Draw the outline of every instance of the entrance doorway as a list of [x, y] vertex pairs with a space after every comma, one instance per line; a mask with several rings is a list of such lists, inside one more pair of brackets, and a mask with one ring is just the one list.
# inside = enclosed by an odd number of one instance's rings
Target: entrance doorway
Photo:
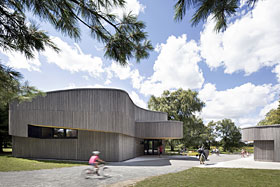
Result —
[[162, 145], [162, 140], [154, 139], [147, 139], [145, 140], [144, 141], [144, 155], [157, 155], [158, 153], [158, 148], [160, 145], [161, 143]]

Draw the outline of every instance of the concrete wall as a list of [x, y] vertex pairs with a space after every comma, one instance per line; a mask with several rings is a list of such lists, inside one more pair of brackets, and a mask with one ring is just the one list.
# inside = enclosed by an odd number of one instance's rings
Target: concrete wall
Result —
[[[245, 141], [254, 141], [254, 150], [255, 148], [254, 154], [254, 158], [255, 160], [274, 161], [280, 162], [280, 125], [272, 125], [270, 126], [258, 126], [247, 128], [242, 129], [242, 140]], [[273, 145], [273, 149], [272, 151], [272, 147]]]

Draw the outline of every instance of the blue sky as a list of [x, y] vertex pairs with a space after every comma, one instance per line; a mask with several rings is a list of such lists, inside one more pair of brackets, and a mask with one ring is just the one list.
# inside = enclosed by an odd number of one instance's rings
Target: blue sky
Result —
[[131, 59], [128, 66], [122, 67], [110, 60], [104, 58], [103, 45], [90, 37], [89, 30], [82, 26], [82, 41], [75, 41], [57, 32], [49, 24], [35, 20], [45, 30], [53, 37], [53, 41], [60, 47], [62, 53], [58, 54], [49, 49], [39, 54], [32, 60], [27, 60], [20, 54], [0, 51], [0, 58], [4, 64], [13, 67], [24, 75], [24, 78], [39, 89], [46, 91], [85, 87], [108, 87], [119, 88], [127, 91], [134, 102], [141, 107], [147, 107], [147, 102], [151, 95], [160, 96], [163, 90], [190, 89], [199, 92], [199, 96], [206, 104], [200, 115], [207, 124], [211, 120], [215, 121], [230, 117], [239, 126], [256, 125], [270, 109], [276, 108], [278, 104], [280, 84], [280, 23], [278, 19], [280, 15], [280, 0], [259, 1], [253, 10], [248, 12], [241, 3], [240, 11], [231, 22], [227, 30], [222, 33], [213, 32], [213, 23], [211, 19], [205, 23], [201, 23], [195, 27], [191, 27], [190, 20], [193, 12], [189, 11], [182, 22], [175, 22], [173, 18], [174, 12], [173, 8], [175, 1], [145, 0], [128, 0], [126, 10], [113, 10], [117, 15], [124, 11], [131, 11], [139, 16], [139, 19], [146, 23], [146, 30], [155, 49], [148, 58], [138, 63]]

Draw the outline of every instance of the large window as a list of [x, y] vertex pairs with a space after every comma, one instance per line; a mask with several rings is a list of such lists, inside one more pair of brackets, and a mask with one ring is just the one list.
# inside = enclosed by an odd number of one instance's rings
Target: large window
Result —
[[63, 139], [72, 138], [77, 138], [78, 134], [78, 131], [76, 130], [71, 129], [57, 128], [42, 127], [38, 126], [28, 125], [28, 137], [39, 138], [59, 138]]

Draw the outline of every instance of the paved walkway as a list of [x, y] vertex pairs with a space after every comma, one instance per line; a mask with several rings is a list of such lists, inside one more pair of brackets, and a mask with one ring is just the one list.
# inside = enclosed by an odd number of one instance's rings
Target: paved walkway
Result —
[[211, 164], [207, 163], [204, 165], [197, 166], [197, 167], [210, 168], [239, 168], [258, 169], [267, 169], [280, 170], [280, 163], [278, 162], [268, 162], [254, 161], [254, 158], [252, 154], [250, 157], [235, 159], [237, 160], [233, 160], [222, 162], [220, 162], [216, 164]]
[[[89, 166], [82, 166], [66, 168], [52, 169], [32, 171], [10, 172], [0, 172], [0, 186], [35, 187], [51, 187], [98, 186], [109, 186], [118, 187], [127, 185], [151, 176], [161, 175], [172, 172], [176, 172], [188, 169], [192, 167], [243, 167], [247, 166], [251, 168], [272, 169], [280, 168], [280, 163], [267, 163], [269, 162], [262, 163], [253, 161], [252, 157], [240, 159], [240, 155], [213, 155], [208, 158], [210, 159], [205, 166], [201, 166], [197, 158], [196, 157], [180, 156], [165, 156], [161, 158], [154, 156], [143, 156], [123, 162], [110, 163], [109, 167], [110, 167], [112, 171], [109, 178], [95, 176], [89, 179], [82, 178], [80, 174], [82, 170]], [[265, 164], [268, 168], [264, 168]]]

